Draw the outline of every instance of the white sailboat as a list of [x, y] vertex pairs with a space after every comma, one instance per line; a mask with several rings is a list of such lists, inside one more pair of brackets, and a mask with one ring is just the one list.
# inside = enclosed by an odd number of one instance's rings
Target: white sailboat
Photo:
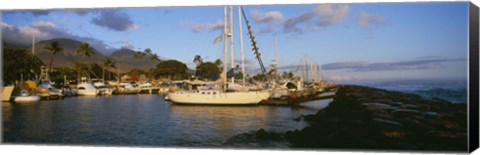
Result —
[[[270, 91], [233, 91], [211, 90], [198, 90], [194, 91], [179, 91], [168, 93], [167, 98], [173, 102], [173, 103], [188, 104], [227, 105], [240, 105], [257, 104], [263, 100], [267, 100], [270, 95]], [[227, 70], [227, 36], [232, 36], [232, 34], [227, 34], [227, 9], [225, 5], [224, 10], [224, 40], [224, 61], [222, 74], [220, 79], [216, 83], [224, 86], [224, 90], [228, 90], [227, 85], [227, 78], [226, 74]], [[232, 47], [233, 45], [232, 41], [231, 43]], [[232, 55], [232, 61], [233, 59], [233, 53]], [[231, 62], [233, 67], [233, 60], [232, 62]], [[229, 32], [233, 33], [232, 31]], [[233, 84], [233, 78], [232, 81]]]

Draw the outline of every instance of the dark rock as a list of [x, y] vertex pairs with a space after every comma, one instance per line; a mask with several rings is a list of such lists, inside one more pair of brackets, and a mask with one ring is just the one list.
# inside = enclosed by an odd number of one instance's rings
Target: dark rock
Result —
[[310, 125], [300, 130], [288, 131], [283, 134], [269, 132], [261, 129], [252, 134], [249, 138], [255, 139], [255, 141], [264, 140], [274, 141], [283, 139], [289, 142], [290, 147], [299, 148], [337, 148], [360, 149], [404, 149], [427, 150], [445, 150], [466, 151], [467, 141], [467, 120], [466, 106], [453, 104], [446, 101], [432, 100], [425, 99], [418, 95], [360, 86], [343, 85], [338, 87], [339, 88], [334, 99], [327, 107], [312, 115], [306, 115], [298, 118], [297, 121], [302, 120], [307, 121]]

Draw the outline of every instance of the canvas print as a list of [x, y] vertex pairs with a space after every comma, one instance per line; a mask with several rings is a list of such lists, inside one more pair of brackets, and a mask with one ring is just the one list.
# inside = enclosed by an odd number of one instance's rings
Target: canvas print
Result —
[[422, 3], [369, 3], [274, 5], [157, 7], [24, 10], [1, 10], [2, 72], [2, 143], [28, 145], [68, 145], [97, 146], [226, 148], [308, 150], [341, 149], [380, 150], [441, 151], [467, 152], [467, 138], [468, 32], [469, 2], [426, 2]]

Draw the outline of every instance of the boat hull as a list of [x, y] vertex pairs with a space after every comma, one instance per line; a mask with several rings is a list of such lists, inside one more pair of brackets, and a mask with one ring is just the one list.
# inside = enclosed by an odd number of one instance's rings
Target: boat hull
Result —
[[4, 86], [6, 87], [2, 87], [2, 93], [1, 91], [2, 97], [2, 101], [9, 101], [11, 97], [12, 91], [13, 93], [14, 86]]
[[36, 102], [40, 100], [40, 97], [38, 96], [19, 96], [15, 97], [14, 101], [17, 102]]
[[265, 91], [238, 92], [221, 92], [214, 94], [207, 94], [193, 93], [185, 92], [179, 91], [181, 92], [168, 93], [168, 99], [177, 104], [184, 104], [219, 105], [252, 105], [257, 104], [263, 100], [265, 100], [270, 96], [269, 92]]
[[126, 95], [131, 94], [137, 94], [141, 91], [138, 89], [118, 89], [116, 90], [112, 93], [117, 94], [122, 94]]
[[99, 92], [96, 90], [77, 90], [77, 95], [84, 96], [94, 96], [98, 95]]

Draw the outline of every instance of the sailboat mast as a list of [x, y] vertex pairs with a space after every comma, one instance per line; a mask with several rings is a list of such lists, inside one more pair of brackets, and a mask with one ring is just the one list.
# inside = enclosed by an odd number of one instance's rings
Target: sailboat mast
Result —
[[[235, 68], [234, 59], [234, 42], [233, 21], [233, 6], [228, 7], [230, 8], [230, 43], [231, 59], [231, 69], [234, 69]], [[234, 76], [232, 76], [231, 81], [233, 84], [234, 82]]]
[[279, 72], [278, 56], [278, 41], [277, 34], [275, 34], [275, 52], [276, 50], [275, 58], [276, 56], [275, 64], [276, 68], [275, 69], [277, 73], [276, 74], [280, 73]]
[[226, 90], [227, 76], [227, 40], [226, 42], [227, 38], [227, 6], [224, 6], [224, 40], [223, 38], [224, 44], [224, 57], [223, 66], [224, 86], [224, 90]]
[[242, 21], [241, 16], [241, 8], [242, 7], [238, 6], [238, 15], [239, 27], [239, 31], [240, 47], [241, 53], [242, 69], [242, 81], [244, 85], [245, 83], [245, 69], [244, 56], [244, 52], [243, 35]]
[[32, 55], [36, 54], [34, 53], [35, 49], [35, 34], [32, 33]]

